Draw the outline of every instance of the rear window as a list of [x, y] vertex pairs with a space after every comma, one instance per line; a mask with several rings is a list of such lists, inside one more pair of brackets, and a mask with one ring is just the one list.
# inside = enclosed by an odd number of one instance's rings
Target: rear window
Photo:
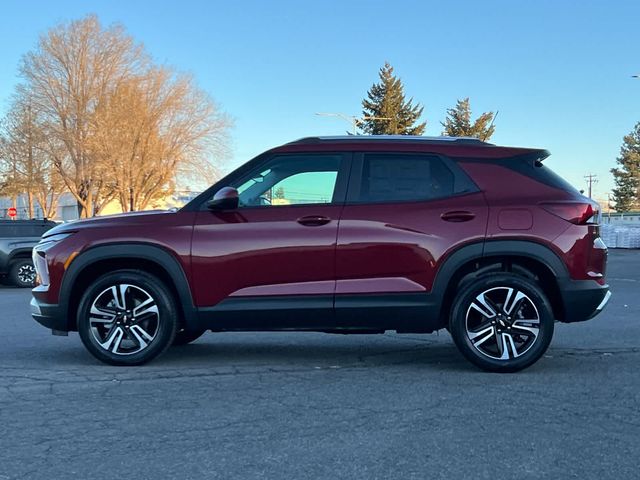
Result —
[[504, 164], [509, 168], [542, 183], [571, 193], [580, 194], [580, 192], [571, 184], [540, 161], [539, 160], [525, 159], [516, 160], [512, 159], [505, 161]]

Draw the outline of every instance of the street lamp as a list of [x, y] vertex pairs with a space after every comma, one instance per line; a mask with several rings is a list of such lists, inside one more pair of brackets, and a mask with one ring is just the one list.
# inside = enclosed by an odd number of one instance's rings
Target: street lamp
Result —
[[325, 112], [317, 112], [316, 115], [320, 116], [337, 117], [351, 123], [353, 131], [353, 135], [356, 135], [358, 126], [363, 123], [367, 120], [372, 120], [376, 121], [379, 120], [390, 120], [393, 118], [387, 117], [366, 116], [360, 117], [352, 116], [341, 113]]

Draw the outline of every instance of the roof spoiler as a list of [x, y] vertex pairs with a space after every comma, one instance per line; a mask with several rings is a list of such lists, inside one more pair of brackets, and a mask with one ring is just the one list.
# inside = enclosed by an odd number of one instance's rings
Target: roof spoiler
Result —
[[541, 165], [544, 160], [550, 156], [550, 151], [543, 149], [530, 150], [524, 153], [504, 158], [498, 160], [510, 161], [515, 160], [519, 160], [528, 162], [535, 166], [535, 164], [539, 162]]

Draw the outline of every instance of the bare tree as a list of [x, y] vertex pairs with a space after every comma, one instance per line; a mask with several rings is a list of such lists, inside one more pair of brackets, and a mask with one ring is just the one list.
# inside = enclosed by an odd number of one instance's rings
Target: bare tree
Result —
[[94, 15], [53, 28], [40, 38], [37, 48], [24, 56], [20, 71], [26, 82], [21, 91], [29, 97], [42, 117], [42, 127], [53, 163], [63, 182], [77, 200], [83, 217], [95, 215], [111, 200], [118, 199], [124, 211], [142, 209], [173, 190], [177, 178], [190, 174], [209, 174], [215, 169], [208, 159], [223, 150], [230, 121], [203, 92], [196, 88], [190, 77], [178, 75], [168, 68], [154, 66], [142, 48], [118, 25], [103, 28]]
[[97, 109], [92, 134], [92, 154], [103, 165], [108, 166], [108, 174], [123, 211], [129, 211], [145, 209], [156, 200], [165, 197], [174, 190], [176, 179], [182, 174], [197, 172], [200, 176], [208, 174], [213, 168], [208, 159], [221, 153], [230, 121], [219, 110], [207, 95], [195, 87], [190, 77], [177, 75], [168, 68], [150, 67], [147, 71], [120, 83]]
[[17, 96], [2, 123], [2, 129], [0, 133], [0, 170], [3, 174], [4, 180], [2, 186], [3, 192], [15, 198], [22, 194], [26, 194], [28, 214], [31, 219], [35, 216], [35, 201], [39, 204], [46, 218], [55, 217], [59, 198], [64, 188], [62, 180], [54, 168], [51, 155], [39, 121], [38, 111], [33, 108], [29, 99]]
[[77, 200], [83, 217], [96, 215], [113, 194], [112, 188], [105, 176], [106, 168], [93, 158], [89, 149], [90, 129], [93, 124], [96, 110], [114, 87], [145, 66], [148, 60], [141, 47], [118, 25], [103, 28], [95, 15], [83, 19], [59, 25], [40, 37], [37, 48], [24, 56], [19, 70], [26, 83], [21, 89], [31, 98], [34, 108], [40, 112], [55, 167], [67, 187]]
[[7, 123], [6, 119], [3, 119], [1, 127], [3, 132], [0, 135], [0, 195], [12, 198], [12, 205], [15, 207], [17, 203], [17, 198], [22, 192], [21, 179], [18, 170], [18, 165], [11, 153], [10, 141], [6, 135]]

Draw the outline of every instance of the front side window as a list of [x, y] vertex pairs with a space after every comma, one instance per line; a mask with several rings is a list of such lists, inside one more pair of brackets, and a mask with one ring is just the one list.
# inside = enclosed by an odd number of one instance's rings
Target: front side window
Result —
[[274, 157], [264, 164], [257, 170], [240, 179], [234, 187], [238, 189], [240, 207], [273, 206], [313, 204], [328, 204], [332, 202], [342, 155], [302, 155], [284, 155]]
[[397, 154], [365, 154], [363, 161], [361, 182], [359, 186], [359, 192], [353, 200], [360, 202], [367, 202], [422, 201], [453, 195], [455, 186], [455, 175], [439, 157], [427, 155]]

